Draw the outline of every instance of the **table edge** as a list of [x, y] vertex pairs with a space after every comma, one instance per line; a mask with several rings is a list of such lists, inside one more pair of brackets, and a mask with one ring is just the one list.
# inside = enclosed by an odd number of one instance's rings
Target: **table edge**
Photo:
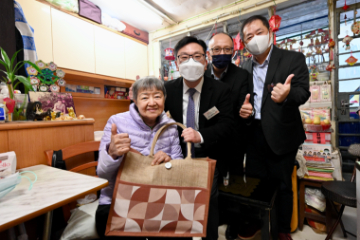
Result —
[[100, 190], [105, 187], [108, 186], [109, 182], [106, 182], [85, 192], [83, 192], [70, 198], [64, 200], [55, 204], [42, 209], [24, 216], [22, 217], [6, 223], [2, 225], [0, 225], [0, 232], [2, 232], [12, 227], [19, 225], [19, 224], [27, 221], [44, 214], [57, 208], [61, 207], [78, 199], [92, 192]]

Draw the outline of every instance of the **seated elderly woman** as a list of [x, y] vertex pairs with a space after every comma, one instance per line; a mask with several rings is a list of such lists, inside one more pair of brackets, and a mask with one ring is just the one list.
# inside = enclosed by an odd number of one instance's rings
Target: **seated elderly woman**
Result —
[[[102, 240], [107, 238], [104, 236], [111, 203], [116, 176], [124, 155], [132, 148], [144, 155], [149, 155], [152, 141], [155, 135], [156, 131], [166, 124], [174, 121], [167, 116], [164, 111], [166, 92], [163, 82], [153, 77], [146, 77], [136, 81], [133, 85], [133, 95], [134, 103], [131, 104], [127, 112], [117, 114], [110, 117], [104, 129], [104, 133], [100, 145], [97, 172], [99, 177], [106, 178], [109, 182], [109, 186], [101, 190], [98, 208], [96, 214], [96, 225], [97, 231]], [[176, 159], [183, 158], [179, 141], [178, 132], [176, 126], [170, 126], [160, 137], [155, 147], [155, 153], [152, 165], [170, 161], [172, 159]], [[161, 151], [156, 147], [161, 145]]]

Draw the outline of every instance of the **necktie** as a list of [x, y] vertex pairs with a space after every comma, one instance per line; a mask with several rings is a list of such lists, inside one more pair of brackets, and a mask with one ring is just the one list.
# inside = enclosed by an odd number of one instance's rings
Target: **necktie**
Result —
[[[187, 112], [187, 127], [191, 127], [191, 128], [195, 129], [195, 106], [193, 98], [193, 96], [197, 91], [197, 90], [193, 88], [189, 88], [187, 92], [189, 93], [188, 105]], [[195, 158], [195, 154], [194, 143], [191, 143], [191, 149], [192, 157]]]

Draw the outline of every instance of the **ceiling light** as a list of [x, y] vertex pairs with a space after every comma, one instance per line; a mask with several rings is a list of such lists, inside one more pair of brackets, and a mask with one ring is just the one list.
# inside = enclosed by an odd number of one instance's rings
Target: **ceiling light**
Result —
[[139, 2], [149, 9], [150, 10], [155, 13], [159, 16], [166, 21], [171, 24], [177, 24], [177, 22], [176, 22], [165, 14], [157, 9], [155, 7], [148, 3], [144, 0], [138, 0], [138, 2]]

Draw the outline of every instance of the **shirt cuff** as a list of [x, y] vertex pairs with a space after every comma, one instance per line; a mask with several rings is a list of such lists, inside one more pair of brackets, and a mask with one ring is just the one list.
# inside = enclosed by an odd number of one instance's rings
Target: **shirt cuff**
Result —
[[199, 133], [201, 140], [200, 144], [203, 144], [204, 142], [204, 140], [200, 132], [198, 130], [197, 132]]

